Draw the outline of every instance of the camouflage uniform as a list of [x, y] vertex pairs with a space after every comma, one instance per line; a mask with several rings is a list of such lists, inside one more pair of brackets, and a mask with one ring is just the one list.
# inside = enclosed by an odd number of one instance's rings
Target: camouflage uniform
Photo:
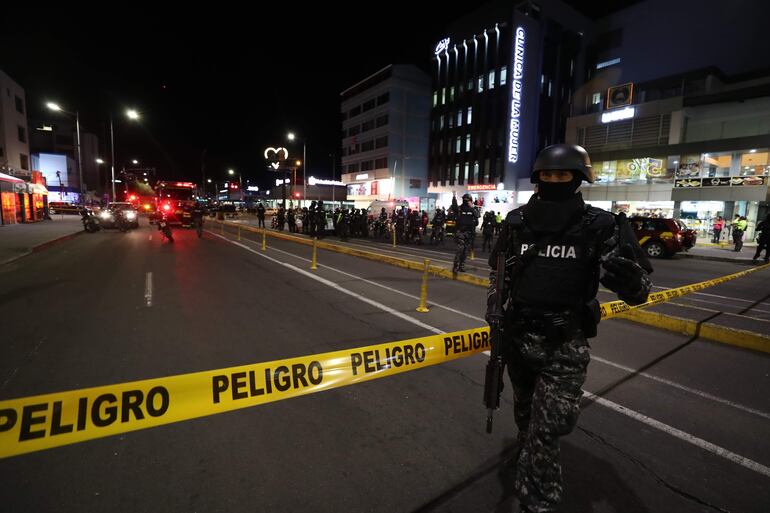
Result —
[[468, 253], [473, 248], [474, 234], [473, 232], [461, 231], [456, 231], [455, 236], [457, 247], [454, 259], [454, 271], [462, 270]]

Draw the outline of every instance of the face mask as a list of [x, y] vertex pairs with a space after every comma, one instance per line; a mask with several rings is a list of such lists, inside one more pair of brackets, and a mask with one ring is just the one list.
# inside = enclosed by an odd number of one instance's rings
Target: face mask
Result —
[[576, 177], [569, 182], [550, 182], [538, 181], [538, 194], [541, 199], [547, 201], [564, 201], [570, 199], [575, 193], [580, 183], [580, 179]]

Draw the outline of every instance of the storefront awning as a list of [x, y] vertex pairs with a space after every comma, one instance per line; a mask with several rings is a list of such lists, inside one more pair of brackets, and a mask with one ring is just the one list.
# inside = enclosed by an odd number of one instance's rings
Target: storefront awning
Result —
[[29, 187], [31, 193], [36, 194], [48, 195], [48, 191], [46, 187], [41, 184], [32, 183], [28, 183], [28, 189]]
[[16, 177], [2, 173], [0, 173], [0, 180], [8, 182], [16, 183], [19, 182], [23, 183], [25, 181]]

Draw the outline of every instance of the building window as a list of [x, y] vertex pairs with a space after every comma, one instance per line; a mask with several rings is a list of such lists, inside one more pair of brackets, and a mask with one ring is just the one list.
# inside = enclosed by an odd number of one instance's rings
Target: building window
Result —
[[349, 148], [349, 155], [353, 155], [359, 153], [359, 148], [360, 148], [359, 144], [354, 144], [356, 145], [351, 145]]
[[29, 170], [29, 158], [28, 156], [24, 154], [20, 154], [20, 164], [22, 169], [25, 170]]
[[341, 155], [344, 157], [348, 155], [348, 149], [347, 147], [343, 147], [342, 149], [341, 147]]
[[469, 172], [469, 163], [465, 163], [464, 168], [464, 176], [463, 183], [467, 183], [468, 182]]
[[362, 109], [362, 113], [372, 109], [376, 106], [376, 101], [374, 98], [363, 103]]
[[347, 132], [344, 128], [341, 133], [341, 138], [343, 139], [347, 137]]
[[360, 171], [369, 171], [374, 169], [373, 165], [374, 165], [373, 161], [369, 160], [370, 161], [365, 161], [361, 163]]
[[341, 116], [342, 121], [344, 121], [348, 119], [348, 114], [347, 112], [343, 112], [342, 111]]
[[459, 176], [460, 164], [456, 163], [454, 168], [454, 172], [450, 180], [452, 183], [456, 182]]
[[495, 85], [495, 70], [491, 70], [488, 74], [488, 89], [493, 89]]
[[388, 146], [388, 138], [387, 136], [383, 136], [376, 139], [376, 148], [383, 148]]
[[374, 149], [374, 140], [368, 140], [370, 141], [363, 142], [361, 145], [361, 151], [363, 152], [370, 151]]
[[459, 153], [461, 152], [462, 144], [462, 138], [457, 136], [456, 141], [455, 153]]
[[467, 91], [469, 92], [473, 91], [473, 80], [469, 78], [467, 86]]
[[18, 132], [18, 138], [20, 142], [25, 143], [27, 142], [26, 137], [26, 133], [25, 128], [21, 126], [17, 126]]
[[482, 92], [484, 91], [484, 80], [483, 75], [477, 78], [477, 92], [481, 93]]
[[459, 110], [457, 113], [457, 119], [456, 126], [458, 127], [462, 126], [462, 110]]
[[357, 163], [352, 164], [348, 165], [348, 173], [354, 173], [359, 171], [359, 164]]
[[479, 183], [479, 169], [480, 169], [478, 160], [474, 162], [473, 173], [473, 183]]
[[361, 131], [364, 132], [374, 129], [375, 122], [376, 121], [372, 119], [363, 123], [361, 126]]
[[377, 105], [380, 106], [384, 104], [389, 102], [389, 92], [386, 92], [377, 97]]
[[593, 93], [592, 98], [592, 105], [600, 104], [601, 102], [601, 93], [600, 93], [596, 92], [598, 93]]
[[554, 81], [550, 80], [548, 82], [548, 96], [551, 97], [552, 95], [552, 88], [553, 82]]
[[472, 107], [468, 107], [466, 113], [466, 124], [469, 125], [471, 124], [472, 120]]
[[349, 117], [351, 118], [360, 114], [361, 112], [361, 106], [356, 106], [358, 107], [355, 107], [349, 111]]
[[439, 142], [439, 154], [443, 154], [444, 148], [444, 141], [442, 138]]
[[449, 89], [449, 93], [450, 103], [453, 102], [454, 102], [454, 98], [455, 90], [454, 86], [451, 86]]
[[500, 80], [499, 82], [501, 86], [502, 86], [506, 85], [507, 81], [507, 66], [503, 66], [500, 71]]
[[438, 96], [438, 91], [434, 91], [433, 94], [433, 107], [435, 107], [437, 106]]
[[439, 130], [443, 130], [444, 128], [444, 117], [443, 113], [440, 117]]
[[447, 115], [448, 119], [448, 128], [453, 128], [454, 124], [454, 117], [452, 113], [450, 113]]
[[484, 168], [483, 181], [486, 183], [490, 183], [490, 159], [486, 158], [484, 162]]
[[383, 169], [388, 167], [387, 162], [387, 158], [380, 158], [375, 160], [375, 169]]
[[442, 88], [442, 102], [441, 100], [442, 105], [445, 105], [446, 103], [446, 88]]
[[2, 146], [0, 146], [0, 157], [4, 157], [4, 150]]
[[376, 123], [376, 127], [378, 128], [384, 126], [388, 124], [388, 115], [386, 114], [377, 118]]
[[15, 97], [15, 104], [17, 112], [24, 114], [24, 106], [23, 101], [20, 97], [16, 96]]
[[465, 151], [468, 152], [471, 150], [471, 135], [467, 133], [465, 143], [466, 141], [466, 145]]

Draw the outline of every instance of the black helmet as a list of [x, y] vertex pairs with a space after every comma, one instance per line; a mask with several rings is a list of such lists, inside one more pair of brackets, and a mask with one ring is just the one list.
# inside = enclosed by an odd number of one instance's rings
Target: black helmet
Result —
[[590, 183], [594, 183], [594, 174], [589, 156], [584, 148], [578, 145], [562, 144], [556, 144], [544, 148], [537, 156], [531, 176], [531, 183], [538, 183], [538, 173], [542, 170], [570, 170], [579, 174], [582, 179]]
[[472, 201], [472, 196], [469, 194], [467, 193], [463, 195], [462, 198], [463, 201]]

